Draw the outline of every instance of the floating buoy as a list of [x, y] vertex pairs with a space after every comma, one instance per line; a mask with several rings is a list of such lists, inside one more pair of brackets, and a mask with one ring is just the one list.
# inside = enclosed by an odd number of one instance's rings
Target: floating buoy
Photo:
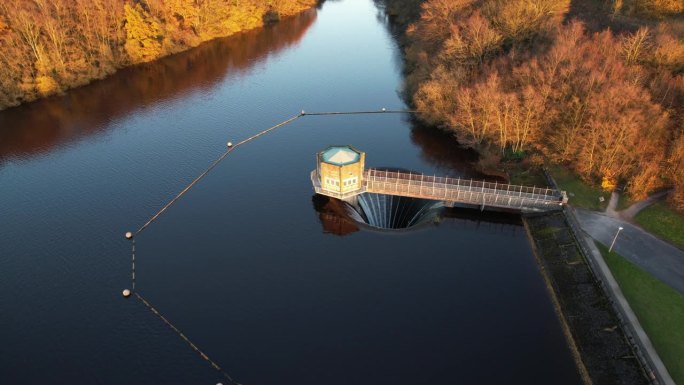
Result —
[[122, 295], [126, 298], [127, 298], [131, 295], [131, 291], [129, 289], [125, 289], [122, 291]]
[[383, 107], [382, 110], [384, 113], [386, 110], [386, 108]]
[[301, 115], [305, 115], [306, 114], [305, 110], [301, 110], [300, 116]]
[[232, 142], [227, 142], [227, 147], [229, 147], [229, 148], [233, 146]]
[[133, 233], [131, 232], [126, 232], [125, 234], [125, 238], [128, 239], [132, 239], [133, 237]]

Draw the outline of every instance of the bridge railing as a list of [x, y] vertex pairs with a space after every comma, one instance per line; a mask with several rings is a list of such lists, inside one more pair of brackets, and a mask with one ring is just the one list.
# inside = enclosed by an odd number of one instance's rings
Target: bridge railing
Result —
[[380, 180], [386, 178], [410, 181], [410, 185], [423, 184], [439, 184], [452, 186], [470, 190], [496, 190], [497, 193], [512, 194], [526, 194], [546, 196], [555, 199], [562, 197], [557, 190], [546, 187], [532, 187], [502, 183], [460, 178], [443, 177], [397, 171], [388, 171], [369, 168], [366, 171], [366, 178], [371, 179]]
[[364, 182], [368, 191], [375, 192], [395, 193], [428, 199], [432, 199], [507, 207], [543, 207], [551, 205], [559, 205], [562, 201], [563, 197], [562, 193], [554, 189], [522, 186], [502, 183], [456, 178], [431, 176], [422, 174], [415, 174], [408, 172], [367, 169], [364, 176]]

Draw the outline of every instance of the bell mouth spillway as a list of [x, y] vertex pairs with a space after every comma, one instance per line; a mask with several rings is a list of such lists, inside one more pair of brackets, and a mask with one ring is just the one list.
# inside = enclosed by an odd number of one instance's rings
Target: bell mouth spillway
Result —
[[[331, 204], [337, 207], [336, 214], [377, 229], [397, 230], [409, 228], [438, 219], [444, 207], [462, 206], [493, 210], [513, 210], [521, 212], [545, 211], [562, 209], [567, 202], [567, 194], [557, 188], [515, 185], [497, 181], [492, 182], [446, 176], [442, 177], [398, 169], [365, 168], [365, 153], [356, 149], [350, 145], [332, 145], [317, 154], [316, 169], [309, 174], [315, 193], [344, 204]], [[334, 221], [332, 213], [323, 213], [322, 217], [331, 224], [338, 223]], [[345, 227], [342, 233], [350, 230]]]
[[425, 224], [433, 223], [439, 219], [444, 208], [443, 202], [399, 196], [371, 193], [363, 193], [345, 200], [348, 215], [355, 221], [377, 229], [392, 230], [408, 229]]
[[[311, 178], [316, 192], [321, 196], [326, 196], [329, 210], [328, 217], [333, 211], [337, 216], [345, 217], [363, 227], [368, 227], [381, 230], [403, 230], [438, 221], [445, 207], [442, 201], [400, 195], [366, 191], [364, 179], [366, 178], [364, 168], [365, 154], [350, 146], [330, 146], [325, 150], [319, 153], [317, 169], [312, 171]], [[378, 169], [379, 170], [410, 172], [405, 170], [393, 168]]]

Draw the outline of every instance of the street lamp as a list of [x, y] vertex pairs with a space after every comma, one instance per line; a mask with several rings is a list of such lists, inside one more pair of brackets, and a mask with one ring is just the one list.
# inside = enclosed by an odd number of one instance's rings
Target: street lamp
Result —
[[617, 232], [616, 233], [614, 238], [609, 249], [609, 253], [611, 252], [614, 245], [619, 234], [622, 229], [623, 231], [623, 227], [619, 227]]

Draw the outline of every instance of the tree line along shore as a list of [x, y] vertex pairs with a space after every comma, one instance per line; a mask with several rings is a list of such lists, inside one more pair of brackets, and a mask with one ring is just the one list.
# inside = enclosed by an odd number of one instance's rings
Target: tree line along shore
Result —
[[[462, 145], [480, 151], [482, 168], [494, 168], [504, 160], [519, 160], [532, 166], [560, 162], [591, 183], [610, 189], [620, 184], [636, 200], [657, 189], [673, 187], [670, 204], [684, 211], [684, 4], [679, 0], [613, 0], [606, 2], [588, 0], [379, 0], [402, 28], [406, 62], [405, 97], [421, 111], [420, 119], [453, 133]], [[193, 47], [205, 41], [256, 27], [281, 16], [293, 15], [317, 4], [313, 0], [7, 0], [0, 3], [0, 109], [61, 92], [106, 76], [123, 67], [149, 61]]]
[[420, 119], [454, 134], [461, 145], [479, 150], [482, 168], [496, 168], [504, 161], [518, 161], [530, 166], [554, 163], [570, 168], [586, 182], [609, 190], [621, 185], [633, 199], [639, 199], [658, 189], [671, 188], [670, 205], [684, 211], [684, 3], [677, 0], [616, 0], [605, 2], [589, 0], [385, 0], [381, 3], [402, 31], [406, 77], [404, 92], [408, 101], [421, 111]]
[[315, 6], [317, 0], [68, 0], [3, 0], [0, 4], [0, 110], [64, 91], [107, 76], [124, 67], [153, 60], [194, 47], [203, 42], [261, 26], [282, 16], [290, 16]]

